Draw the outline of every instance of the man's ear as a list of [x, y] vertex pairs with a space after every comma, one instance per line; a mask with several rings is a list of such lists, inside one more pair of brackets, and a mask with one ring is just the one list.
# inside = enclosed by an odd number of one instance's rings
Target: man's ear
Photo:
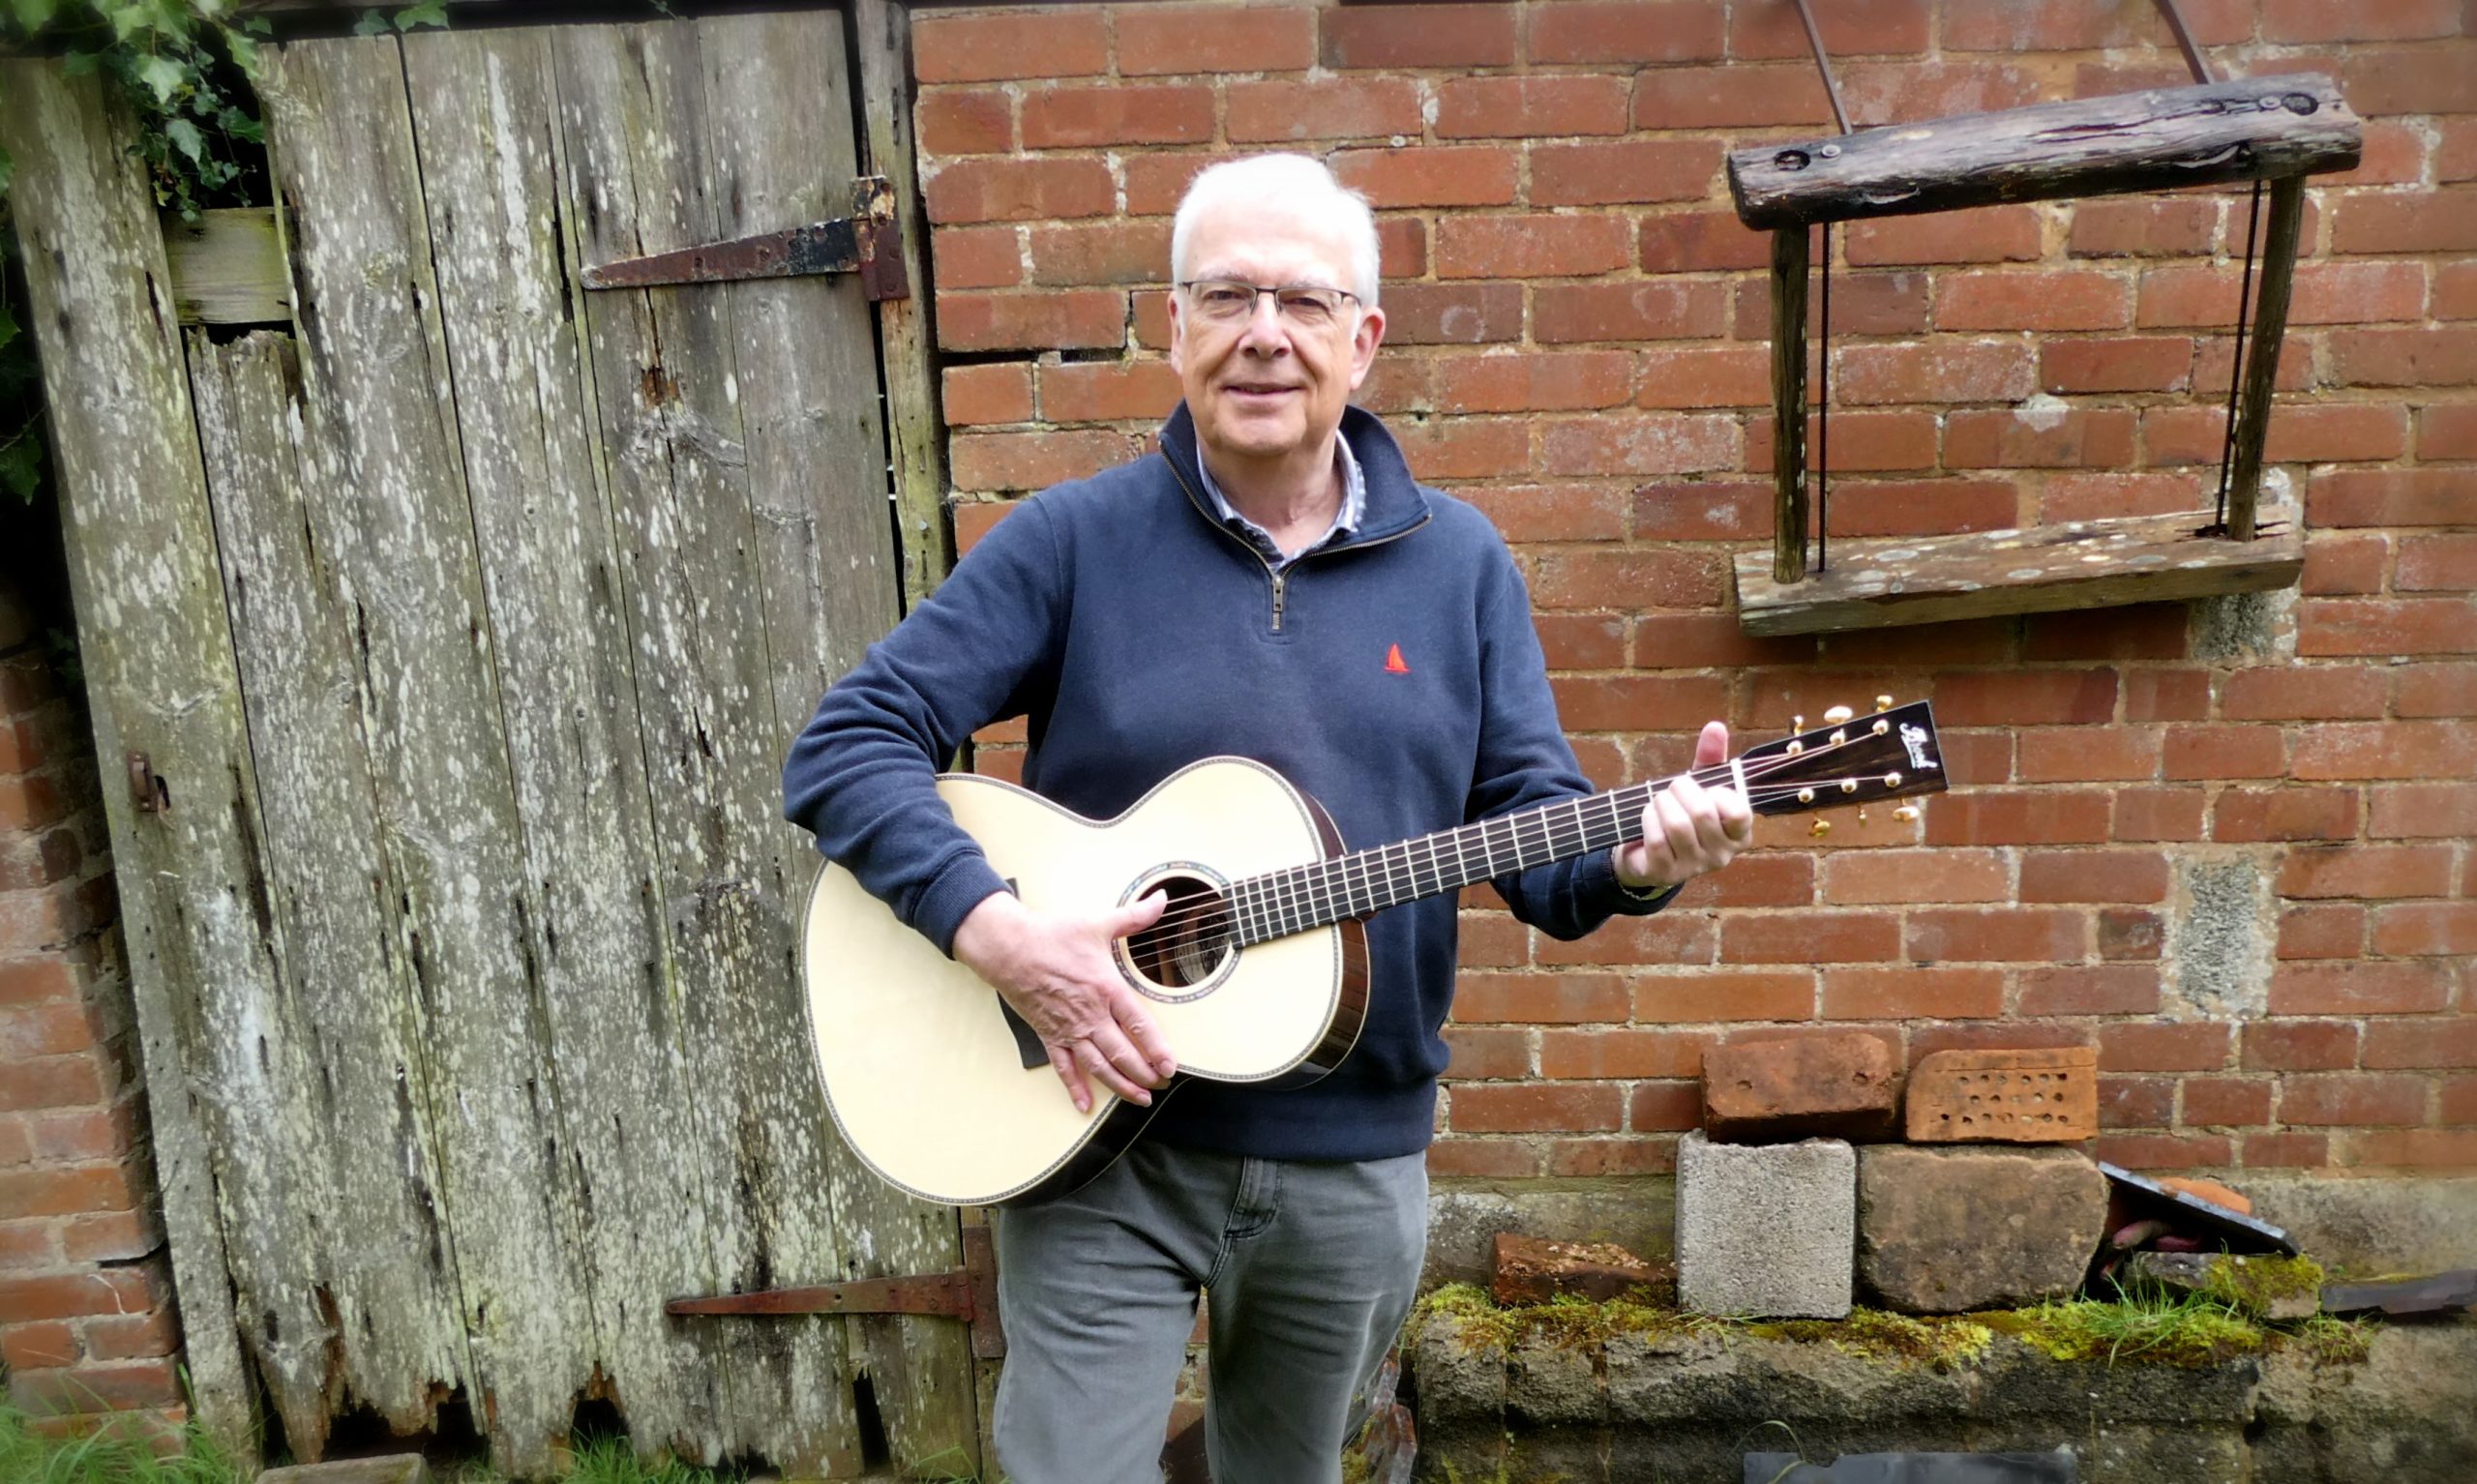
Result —
[[1168, 363], [1175, 373], [1183, 374], [1183, 318], [1178, 291], [1173, 288], [1165, 290], [1170, 323], [1170, 336], [1168, 353]]
[[1357, 392], [1371, 370], [1376, 353], [1382, 342], [1386, 322], [1385, 314], [1381, 308], [1371, 308], [1363, 312], [1354, 332], [1351, 389]]

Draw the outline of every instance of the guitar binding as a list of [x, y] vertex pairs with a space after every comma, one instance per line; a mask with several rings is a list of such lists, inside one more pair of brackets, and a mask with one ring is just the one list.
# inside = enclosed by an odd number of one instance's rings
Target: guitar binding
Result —
[[1168, 901], [1160, 921], [1113, 944], [1114, 956], [1130, 986], [1150, 999], [1173, 1004], [1191, 1001], [1214, 991], [1230, 976], [1238, 958], [1228, 878], [1196, 861], [1175, 861], [1156, 868], [1138, 878], [1120, 898], [1123, 906], [1158, 890]]

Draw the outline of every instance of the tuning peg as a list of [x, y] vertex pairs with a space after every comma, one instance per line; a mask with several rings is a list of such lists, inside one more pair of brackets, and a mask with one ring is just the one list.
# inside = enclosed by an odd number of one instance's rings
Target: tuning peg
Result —
[[1806, 720], [1803, 714], [1792, 715], [1792, 732], [1803, 732], [1806, 728]]
[[1916, 806], [1902, 805], [1895, 810], [1894, 815], [1895, 819], [1904, 822], [1915, 822], [1920, 816], [1920, 811]]
[[1866, 808], [1862, 805], [1855, 812], [1857, 821], [1862, 825], [1865, 823], [1867, 818]]
[[1824, 715], [1826, 724], [1835, 726], [1850, 721], [1854, 715], [1852, 708], [1844, 705], [1835, 705], [1827, 709]]
[[1821, 818], [1816, 818], [1810, 823], [1809, 834], [1811, 838], [1822, 839], [1830, 834], [1832, 826], [1829, 820]]
[[1810, 787], [1806, 787], [1799, 790], [1797, 797], [1800, 803], [1810, 805], [1815, 801], [1815, 790]]
[[1894, 697], [1889, 695], [1879, 695], [1875, 697], [1874, 710], [1879, 713], [1890, 710], [1894, 704]]

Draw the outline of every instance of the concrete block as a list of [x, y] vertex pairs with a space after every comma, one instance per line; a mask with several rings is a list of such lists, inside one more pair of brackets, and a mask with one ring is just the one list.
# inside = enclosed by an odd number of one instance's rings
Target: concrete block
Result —
[[1704, 1129], [1722, 1142], [1755, 1143], [1827, 1136], [1864, 1142], [1893, 1136], [1900, 1087], [1888, 1042], [1861, 1031], [1739, 1043], [1708, 1050], [1703, 1059]]
[[2015, 1306], [2067, 1295], [2078, 1288], [2105, 1229], [2108, 1184], [2090, 1158], [2074, 1150], [1997, 1147], [1933, 1147], [1883, 1145], [1862, 1151], [1858, 1176], [1858, 1271], [1863, 1288], [1889, 1307], [1903, 1312], [1932, 1314]]
[[1733, 1145], [1711, 1143], [1699, 1131], [1686, 1134], [1679, 1144], [1676, 1223], [1681, 1305], [1710, 1314], [1781, 1318], [1844, 1318], [1851, 1308], [1856, 1223], [1857, 1160], [1854, 1148], [1842, 1140], [1815, 1140], [1770, 1145]]
[[417, 1454], [399, 1454], [270, 1469], [258, 1474], [257, 1484], [430, 1484], [424, 1458]]
[[2086, 1047], [2025, 1050], [1946, 1051], [1926, 1054], [1911, 1073], [1907, 1095], [1906, 1134], [1912, 1143], [1997, 1142], [2022, 1143], [2081, 1142], [2097, 1136], [2096, 1052]]

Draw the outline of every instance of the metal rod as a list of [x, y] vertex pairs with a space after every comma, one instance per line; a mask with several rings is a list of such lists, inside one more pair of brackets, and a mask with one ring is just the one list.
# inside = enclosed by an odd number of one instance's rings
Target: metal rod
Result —
[[2195, 82], [2206, 84], [2213, 80], [2207, 64], [2202, 57], [2174, 0], [2155, 0], [2183, 54]]
[[1806, 308], [1809, 258], [1807, 227], [1800, 224], [1773, 232], [1771, 281], [1772, 313], [1773, 406], [1775, 432], [1775, 581], [1786, 585], [1805, 579], [1807, 503], [1804, 451], [1806, 417]]
[[1832, 224], [1826, 222], [1821, 227], [1819, 355], [1817, 384], [1817, 448], [1816, 453], [1817, 557], [1815, 569], [1819, 575], [1827, 569], [1829, 516], [1829, 446], [1831, 322], [1830, 305], [1832, 273]]
[[2249, 200], [2249, 225], [2236, 328], [2231, 354], [2231, 376], [2224, 430], [2222, 473], [2218, 490], [2214, 530], [2224, 534], [2227, 528], [2227, 500], [2234, 464], [2239, 416], [2239, 392], [2246, 374], [2245, 345], [2253, 296], [2253, 283], [2262, 193], [2261, 182], [2255, 181]]
[[2260, 282], [2253, 309], [2253, 343], [2247, 363], [2226, 512], [2227, 538], [2248, 542], [2257, 535], [2257, 500], [2277, 368], [2287, 320], [2293, 274], [2300, 239], [2304, 186], [2303, 176], [2291, 175], [2271, 181], [2262, 251]]
[[[1847, 134], [1853, 132], [1821, 38], [1806, 0], [1795, 0], [1797, 10], [1806, 31], [1817, 66], [1827, 90], [1831, 106], [1840, 134]], [[2177, 23], [2181, 37], [2181, 21]], [[2166, 5], [2170, 0], [2162, 0]]]

